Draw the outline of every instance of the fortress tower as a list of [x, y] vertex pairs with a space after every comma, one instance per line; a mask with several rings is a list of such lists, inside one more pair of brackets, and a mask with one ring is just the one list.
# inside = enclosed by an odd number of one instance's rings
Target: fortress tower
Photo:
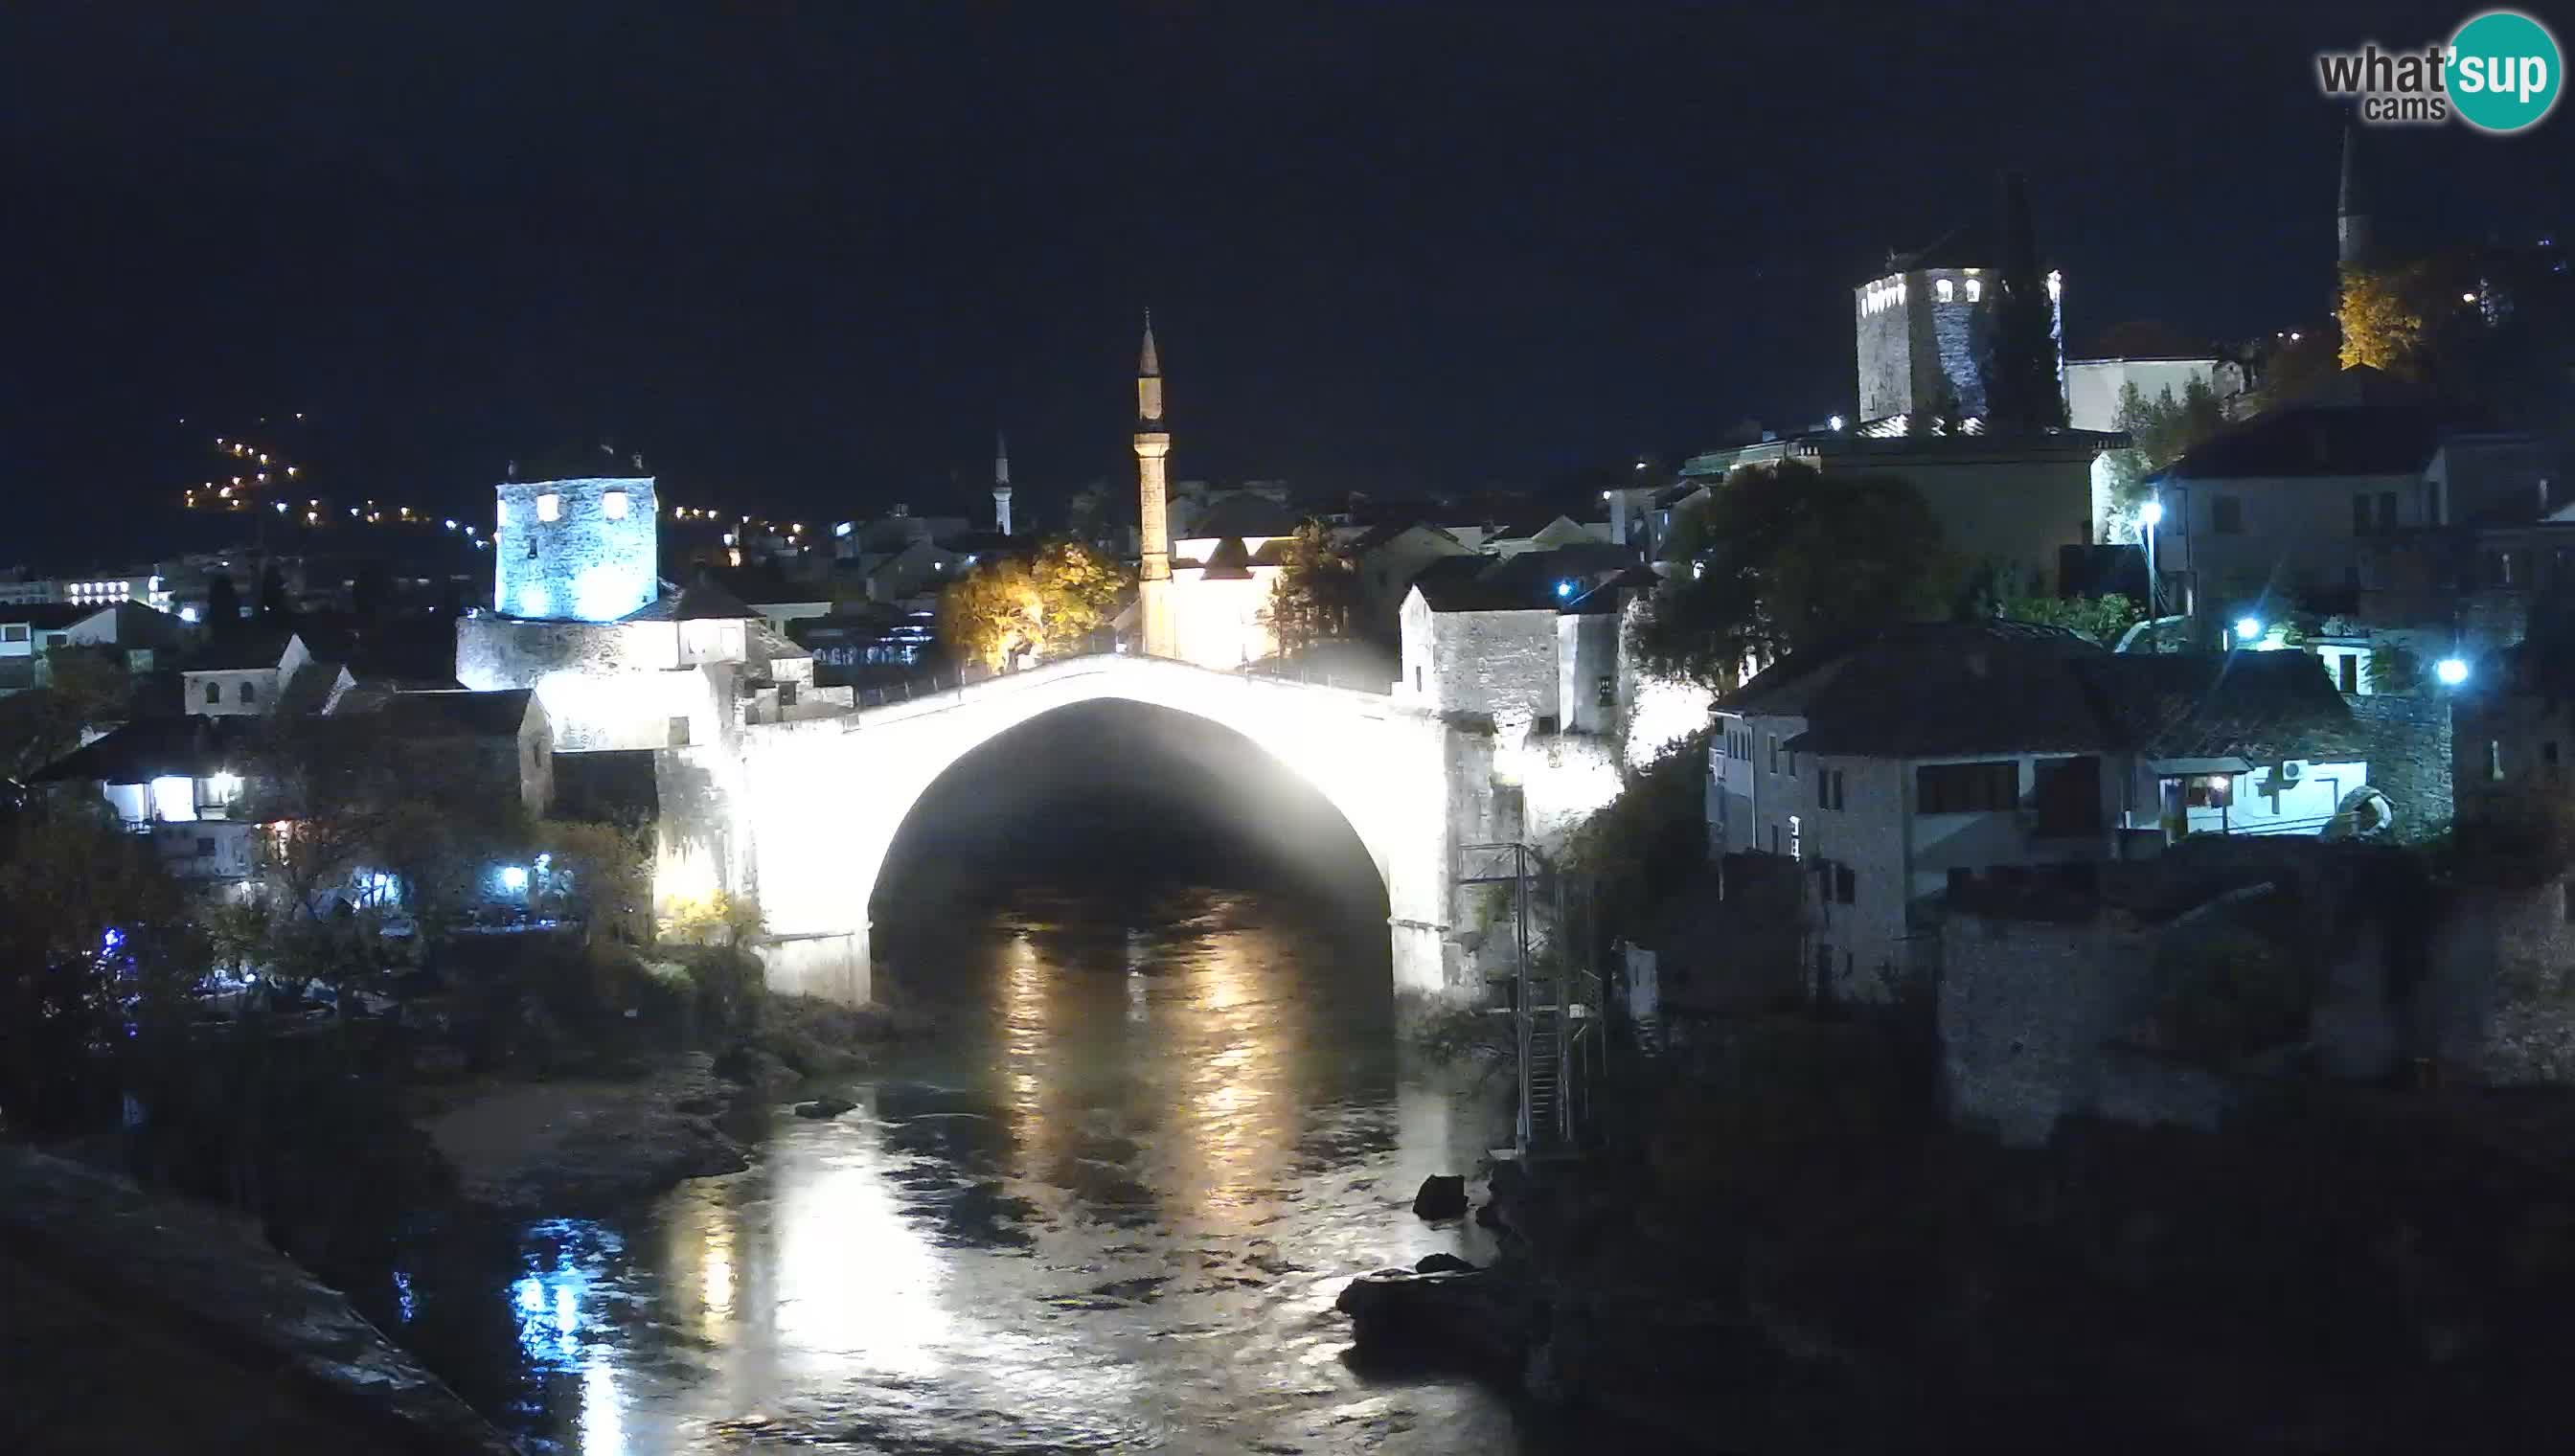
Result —
[[1163, 382], [1148, 310], [1140, 354], [1138, 378], [1138, 416], [1133, 443], [1139, 462], [1141, 556], [1139, 592], [1139, 617], [1144, 655], [1166, 658], [1179, 656], [1172, 615], [1170, 541], [1167, 514], [1167, 459], [1172, 441], [1164, 421]]
[[658, 598], [658, 510], [653, 477], [506, 482], [497, 488], [498, 510], [494, 539], [496, 612], [517, 619], [612, 623], [650, 605]]

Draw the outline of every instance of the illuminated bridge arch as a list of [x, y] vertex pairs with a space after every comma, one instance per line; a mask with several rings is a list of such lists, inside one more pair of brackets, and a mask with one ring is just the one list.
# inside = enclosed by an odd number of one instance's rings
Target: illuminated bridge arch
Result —
[[898, 831], [924, 794], [950, 766], [999, 734], [1059, 709], [1106, 700], [1134, 702], [1196, 717], [1238, 733], [1317, 791], [1353, 829], [1386, 888], [1396, 992], [1405, 999], [1452, 997], [1456, 977], [1446, 968], [1457, 811], [1450, 788], [1454, 731], [1441, 719], [1383, 696], [1217, 672], [1164, 660], [1104, 656], [1070, 660], [938, 695], [837, 717], [749, 727], [720, 794], [722, 857], [734, 861], [725, 877], [756, 892], [771, 936], [764, 950], [774, 988], [858, 1001], [871, 993], [870, 901]]

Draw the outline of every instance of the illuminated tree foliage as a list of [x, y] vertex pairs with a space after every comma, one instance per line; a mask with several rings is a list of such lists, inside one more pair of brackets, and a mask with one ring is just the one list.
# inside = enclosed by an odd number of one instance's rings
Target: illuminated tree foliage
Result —
[[2126, 630], [2143, 616], [2140, 607], [2122, 594], [2107, 594], [2095, 597], [2061, 598], [2032, 596], [2011, 598], [2002, 603], [1999, 616], [2007, 620], [2064, 628], [2104, 646], [2115, 646]]
[[1827, 475], [1795, 462], [1739, 469], [1675, 518], [1670, 552], [1676, 568], [1649, 604], [1636, 638], [1649, 666], [1724, 690], [1734, 687], [1748, 670], [1846, 633], [1896, 622], [1945, 618], [1954, 602], [1962, 572], [1943, 545], [1938, 522], [1917, 492], [1901, 480]]
[[1284, 658], [1325, 642], [1347, 638], [1353, 605], [1356, 580], [1353, 563], [1331, 544], [1321, 523], [1310, 520], [1299, 526], [1288, 541], [1281, 573], [1274, 583], [1271, 599], [1261, 607], [1260, 622], [1272, 633]]
[[2343, 266], [2338, 320], [2341, 334], [2340, 363], [2344, 368], [2367, 366], [2399, 377], [2416, 378], [2426, 323], [2415, 297], [2421, 284], [2414, 270], [2375, 271], [2356, 265]]
[[1109, 623], [1132, 588], [1132, 578], [1120, 565], [1079, 541], [1059, 540], [1048, 543], [1031, 559], [1007, 558], [984, 562], [943, 591], [939, 609], [940, 636], [959, 660], [999, 670], [1018, 660], [1034, 661], [1077, 653]]

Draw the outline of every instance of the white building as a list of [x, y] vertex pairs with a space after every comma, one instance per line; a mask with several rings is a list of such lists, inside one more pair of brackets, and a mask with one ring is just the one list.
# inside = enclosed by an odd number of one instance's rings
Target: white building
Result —
[[2544, 513], [2555, 485], [2542, 442], [2527, 434], [2464, 429], [2444, 408], [2425, 403], [2389, 403], [2370, 381], [2353, 387], [2364, 403], [2299, 405], [2270, 411], [2191, 450], [2153, 483], [2163, 514], [2152, 545], [2164, 603], [2197, 618], [2201, 637], [2213, 647], [2239, 618], [2270, 622], [2295, 606], [2332, 596], [2350, 602], [2383, 589], [2372, 570], [2388, 539], [2423, 530], [2497, 521], [2533, 521]]
[[245, 629], [215, 637], [190, 659], [181, 676], [185, 712], [208, 717], [254, 717], [280, 713], [329, 713], [355, 684], [344, 665], [317, 660], [303, 636], [293, 631]]
[[2367, 762], [2355, 745], [2351, 714], [2315, 659], [2304, 654], [2115, 655], [2061, 631], [1998, 622], [1893, 627], [1834, 652], [1793, 655], [1719, 703], [1711, 751], [1710, 844], [1718, 854], [1775, 856], [1798, 866], [1808, 908], [1806, 954], [1818, 994], [1872, 1000], [1897, 996], [1924, 970], [1943, 893], [1984, 878], [2080, 877], [2102, 859], [2146, 856], [2186, 833], [2322, 835], [2369, 795]]
[[2065, 367], [2067, 421], [2073, 429], [2106, 432], [2123, 430], [2119, 418], [2124, 391], [2133, 385], [2143, 402], [2152, 405], [2168, 393], [2173, 403], [2184, 401], [2192, 384], [2205, 385], [2221, 403], [2242, 392], [2241, 370], [2214, 355], [2144, 358], [2106, 358], [2069, 361]]
[[242, 797], [250, 723], [189, 716], [137, 720], [99, 738], [43, 769], [39, 781], [91, 784], [130, 831], [151, 837], [166, 868], [181, 878], [238, 882], [255, 869], [251, 836], [258, 826], [232, 816]]

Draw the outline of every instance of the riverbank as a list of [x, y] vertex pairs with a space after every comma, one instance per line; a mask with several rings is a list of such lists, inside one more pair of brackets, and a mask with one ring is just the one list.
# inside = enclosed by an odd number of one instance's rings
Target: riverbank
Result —
[[589, 1077], [542, 1081], [496, 1080], [442, 1090], [430, 1110], [415, 1118], [437, 1154], [454, 1171], [458, 1197], [482, 1209], [506, 1215], [590, 1213], [649, 1195], [689, 1178], [736, 1173], [750, 1166], [747, 1147], [723, 1129], [719, 1119], [751, 1089], [718, 1076], [713, 1055], [684, 1051], [630, 1079]]
[[2562, 1313], [2575, 1294], [2575, 1113], [2565, 1099], [2282, 1084], [2214, 1133], [2078, 1122], [2044, 1150], [2019, 1151], [1939, 1125], [1896, 1043], [1873, 1028], [1802, 1022], [1744, 1028], [1727, 1055], [1697, 1066], [1635, 1066], [1613, 1093], [1622, 1135], [1579, 1164], [1497, 1169], [1485, 1199], [1502, 1251], [1485, 1272], [1361, 1280], [1341, 1301], [1377, 1354], [1469, 1355], [1496, 1380], [1541, 1401], [1606, 1412], [1664, 1431], [1675, 1449], [1794, 1452], [2085, 1449], [2306, 1453], [2549, 1449], [2556, 1439], [2555, 1390], [2575, 1342]]
[[518, 1448], [329, 1289], [267, 1245], [254, 1223], [201, 1204], [155, 1195], [98, 1170], [24, 1149], [0, 1147], [0, 1309], [6, 1312], [8, 1358], [0, 1361], [0, 1449], [23, 1452], [236, 1450], [290, 1453], [383, 1452], [507, 1456]]

